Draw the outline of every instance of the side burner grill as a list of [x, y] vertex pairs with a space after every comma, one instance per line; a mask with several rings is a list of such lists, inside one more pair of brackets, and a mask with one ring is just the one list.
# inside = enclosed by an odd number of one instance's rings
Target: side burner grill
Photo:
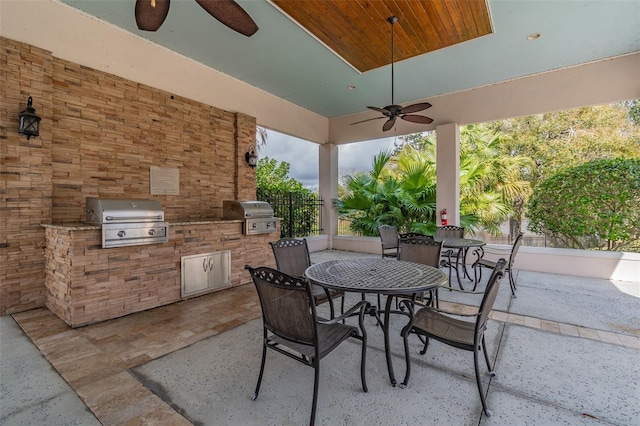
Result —
[[102, 226], [102, 247], [107, 248], [158, 243], [164, 243], [168, 241], [168, 223], [164, 221], [164, 212], [159, 202], [154, 200], [124, 199], [101, 199], [87, 196], [86, 203], [86, 223]]

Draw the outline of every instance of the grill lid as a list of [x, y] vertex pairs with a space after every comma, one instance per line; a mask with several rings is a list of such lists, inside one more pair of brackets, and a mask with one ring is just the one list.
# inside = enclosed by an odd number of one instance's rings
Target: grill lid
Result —
[[92, 197], [87, 197], [86, 202], [86, 223], [91, 224], [122, 223], [145, 222], [156, 222], [164, 220], [164, 212], [159, 202], [155, 200], [127, 199], [103, 199]]
[[268, 202], [260, 201], [246, 201], [224, 200], [223, 203], [223, 219], [232, 220], [260, 218], [271, 218], [275, 215], [273, 209]]

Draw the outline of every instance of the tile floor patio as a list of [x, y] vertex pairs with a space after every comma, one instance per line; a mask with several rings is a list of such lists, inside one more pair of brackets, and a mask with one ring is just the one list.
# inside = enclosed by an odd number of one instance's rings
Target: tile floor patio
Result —
[[[45, 308], [2, 317], [0, 325], [0, 423], [4, 425], [111, 425], [250, 424], [252, 418], [218, 418], [207, 412], [207, 400], [198, 408], [186, 408], [167, 400], [167, 394], [153, 392], [134, 377], [130, 370], [149, 371], [171, 360], [192, 359], [194, 352], [208, 344], [216, 346], [215, 339], [259, 322], [260, 309], [253, 285], [247, 285], [73, 330]], [[528, 272], [519, 272], [517, 299], [512, 299], [507, 286], [503, 286], [491, 316], [492, 339], [498, 375], [489, 385], [488, 401], [495, 414], [490, 419], [482, 416], [475, 386], [463, 399], [472, 403], [462, 418], [451, 413], [441, 419], [420, 417], [431, 402], [426, 400], [411, 417], [402, 418], [403, 413], [392, 413], [394, 424], [410, 423], [418, 417], [426, 424], [595, 424], [640, 425], [640, 283], [613, 283], [608, 281]], [[446, 365], [447, 352], [439, 353], [434, 343], [423, 360], [418, 360], [413, 368], [412, 381], [417, 391], [421, 390], [418, 370], [430, 371], [432, 375], [445, 374], [452, 381], [473, 379], [473, 370], [451, 371]], [[273, 424], [304, 424], [307, 420], [312, 387], [308, 381], [300, 391], [305, 397], [300, 409], [281, 417], [259, 422]], [[320, 403], [318, 424], [354, 424], [336, 410], [329, 410]], [[312, 261], [319, 262], [337, 256], [361, 256], [357, 253], [326, 251], [312, 254]], [[246, 386], [254, 386], [258, 363], [247, 362]], [[282, 401], [270, 399], [264, 383], [259, 400], [272, 401], [269, 411], [278, 410]], [[401, 345], [395, 354], [396, 374], [400, 379], [404, 372]], [[386, 374], [386, 367], [368, 360], [368, 380], [379, 370]], [[368, 423], [389, 424], [392, 420], [374, 412]], [[382, 395], [397, 390], [382, 380], [379, 385]], [[331, 406], [330, 390], [322, 390], [319, 398]], [[171, 397], [173, 401], [191, 397], [187, 389], [183, 395]], [[467, 303], [454, 294], [448, 299], [453, 303]], [[237, 411], [248, 411], [258, 407], [254, 405], [240, 406]], [[411, 385], [402, 392], [411, 392]]]

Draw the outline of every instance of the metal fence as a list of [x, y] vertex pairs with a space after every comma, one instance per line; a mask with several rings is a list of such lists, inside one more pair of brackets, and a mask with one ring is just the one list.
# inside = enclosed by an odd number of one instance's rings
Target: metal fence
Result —
[[300, 237], [320, 235], [323, 229], [322, 224], [322, 215], [323, 199], [318, 195], [313, 194], [308, 195], [291, 192], [272, 192], [257, 190], [257, 196], [258, 200], [267, 202], [272, 206], [276, 217], [282, 218], [281, 227], [281, 237]]

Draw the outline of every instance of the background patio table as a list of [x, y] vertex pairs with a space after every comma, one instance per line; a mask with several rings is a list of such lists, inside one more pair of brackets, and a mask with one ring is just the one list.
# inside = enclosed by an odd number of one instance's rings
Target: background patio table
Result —
[[[457, 250], [454, 269], [455, 269], [458, 282], [461, 289], [464, 290], [459, 274], [460, 258], [462, 257], [463, 278], [465, 276], [471, 281], [471, 277], [466, 269], [466, 257], [470, 248], [478, 248], [481, 250], [474, 250], [478, 261], [482, 256], [482, 247], [487, 244], [483, 241], [474, 239], [460, 238], [452, 238], [434, 237], [434, 241], [443, 241], [443, 247]], [[451, 287], [451, 277], [449, 277], [449, 284]], [[476, 279], [474, 275], [474, 285]]]
[[[392, 259], [363, 257], [333, 260], [312, 265], [305, 271], [305, 275], [315, 284], [328, 288], [348, 292], [383, 294], [390, 296], [416, 294], [433, 289], [446, 283], [448, 279], [445, 273], [436, 268], [421, 264]], [[389, 340], [389, 328], [392, 298], [388, 296], [386, 304], [383, 327], [384, 331], [385, 349], [386, 360], [391, 383], [394, 387], [397, 383], [394, 375]], [[375, 307], [372, 307], [374, 316], [376, 314]]]

